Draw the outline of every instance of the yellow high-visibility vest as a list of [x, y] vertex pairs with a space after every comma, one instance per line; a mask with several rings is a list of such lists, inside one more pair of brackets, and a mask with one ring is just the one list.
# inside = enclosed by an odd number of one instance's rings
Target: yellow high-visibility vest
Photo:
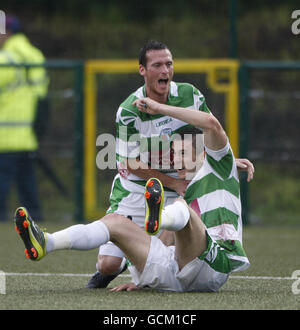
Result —
[[[42, 67], [33, 68], [15, 67], [0, 67], [0, 152], [31, 151], [38, 149], [38, 143], [33, 130], [33, 124], [35, 117], [38, 98], [47, 96], [48, 80], [45, 69]], [[10, 37], [5, 43], [3, 47], [0, 51], [0, 63], [8, 64], [29, 63], [43, 63], [45, 60], [41, 52], [31, 44], [25, 35], [18, 33]]]

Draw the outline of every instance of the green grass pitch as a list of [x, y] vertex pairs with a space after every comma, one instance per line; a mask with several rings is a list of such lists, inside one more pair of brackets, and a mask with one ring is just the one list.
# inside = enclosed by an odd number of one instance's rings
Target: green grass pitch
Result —
[[[295, 279], [291, 279], [292, 273], [300, 267], [299, 245], [300, 239], [300, 227], [268, 226], [247, 226], [244, 230], [244, 245], [252, 266], [246, 271], [233, 274], [218, 293], [163, 293], [147, 289], [131, 292], [123, 292], [115, 293], [105, 289], [89, 290], [84, 288], [88, 278], [87, 274], [92, 274], [95, 270], [97, 250], [87, 251], [60, 251], [50, 254], [39, 262], [35, 262], [25, 259], [23, 244], [14, 229], [12, 223], [0, 223], [0, 270], [5, 273], [5, 294], [0, 294], [0, 310], [16, 310], [29, 309], [56, 310], [60, 309], [91, 310], [131, 310], [146, 309], [169, 310], [245, 309], [250, 310], [265, 309], [300, 309], [300, 294], [292, 293], [292, 285]], [[130, 279], [129, 275], [126, 273], [113, 281], [109, 286], [111, 288]], [[62, 225], [46, 223], [47, 231], [52, 232], [63, 228]], [[35, 275], [46, 272], [48, 276]]]

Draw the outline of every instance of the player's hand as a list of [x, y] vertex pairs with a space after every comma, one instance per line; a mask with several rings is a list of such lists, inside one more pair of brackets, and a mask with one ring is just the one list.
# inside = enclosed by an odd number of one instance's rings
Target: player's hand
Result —
[[238, 169], [239, 170], [246, 171], [248, 172], [247, 181], [249, 182], [253, 179], [255, 170], [253, 163], [251, 162], [247, 159], [236, 159], [236, 165]]
[[130, 291], [139, 290], [140, 288], [133, 283], [124, 283], [126, 284], [122, 284], [115, 287], [111, 289], [110, 290], [110, 291], [115, 292], [126, 291]]
[[176, 179], [170, 188], [176, 191], [179, 196], [184, 196], [185, 192], [186, 192], [187, 186], [188, 185], [190, 181], [181, 179]]
[[136, 100], [131, 104], [137, 107], [141, 112], [144, 112], [152, 115], [160, 113], [161, 108], [161, 104], [147, 97], [148, 98], [141, 98]]

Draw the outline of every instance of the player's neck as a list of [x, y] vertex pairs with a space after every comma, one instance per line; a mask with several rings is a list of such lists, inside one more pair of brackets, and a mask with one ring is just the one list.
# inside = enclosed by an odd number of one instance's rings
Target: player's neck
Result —
[[169, 93], [164, 94], [160, 94], [153, 92], [150, 90], [150, 91], [146, 89], [146, 96], [150, 98], [159, 103], [164, 104], [167, 102]]

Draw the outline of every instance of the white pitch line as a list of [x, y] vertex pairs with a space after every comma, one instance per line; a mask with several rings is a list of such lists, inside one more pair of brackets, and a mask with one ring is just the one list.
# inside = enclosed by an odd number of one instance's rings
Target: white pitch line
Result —
[[[89, 277], [93, 275], [94, 274], [90, 274], [70, 273], [5, 273], [6, 276], [34, 276], [47, 277], [54, 276], [71, 277]], [[123, 275], [118, 275], [121, 276]]]
[[243, 279], [266, 280], [295, 280], [299, 278], [295, 277], [282, 277], [264, 276], [230, 276], [230, 279]]
[[[80, 273], [19, 273], [11, 272], [5, 273], [4, 271], [4, 275], [7, 276], [25, 276], [23, 277], [29, 276], [48, 277], [53, 276], [72, 277], [90, 277], [94, 274]], [[132, 277], [128, 274], [129, 275], [123, 274], [122, 274], [118, 276], [121, 277]]]
[[[75, 273], [18, 273], [14, 272], [6, 273], [4, 272], [5, 276], [34, 276], [47, 277], [52, 276], [73, 277], [90, 277], [94, 274], [90, 274], [84, 273], [85, 274]], [[240, 279], [261, 280], [295, 280], [299, 278], [295, 277], [284, 277], [264, 276], [241, 276], [233, 275], [229, 277], [231, 278], [229, 279]], [[128, 278], [132, 276], [129, 274], [120, 274], [118, 277]]]

